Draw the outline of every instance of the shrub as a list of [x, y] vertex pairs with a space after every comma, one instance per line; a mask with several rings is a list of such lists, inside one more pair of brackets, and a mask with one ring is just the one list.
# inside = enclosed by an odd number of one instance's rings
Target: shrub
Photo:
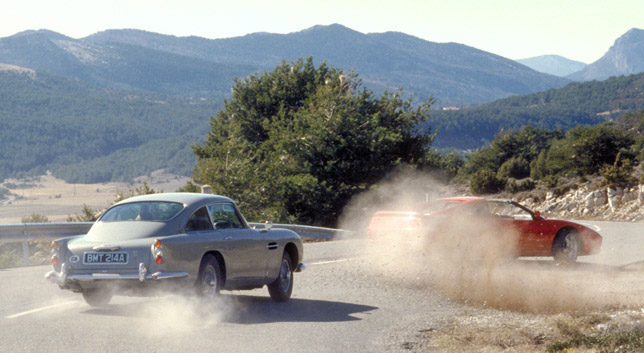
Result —
[[559, 182], [559, 177], [555, 175], [548, 175], [542, 179], [547, 188], [551, 189], [557, 186]]
[[512, 193], [515, 193], [525, 191], [534, 190], [536, 183], [532, 179], [528, 178], [519, 180], [513, 178], [509, 178], [505, 186], [505, 191]]
[[613, 164], [604, 166], [600, 171], [600, 175], [605, 178], [603, 184], [611, 186], [619, 185], [620, 186], [625, 186], [635, 184], [636, 180], [632, 175], [632, 167], [631, 160], [627, 158], [621, 159], [621, 153], [618, 153]]
[[478, 171], [473, 174], [470, 178], [470, 188], [472, 193], [476, 195], [488, 194], [497, 193], [503, 190], [506, 184], [505, 180], [497, 178], [497, 173], [491, 170], [486, 168]]
[[525, 159], [521, 158], [515, 158], [513, 157], [504, 162], [499, 169], [496, 176], [500, 179], [509, 179], [507, 178], [523, 179], [530, 176], [530, 165]]

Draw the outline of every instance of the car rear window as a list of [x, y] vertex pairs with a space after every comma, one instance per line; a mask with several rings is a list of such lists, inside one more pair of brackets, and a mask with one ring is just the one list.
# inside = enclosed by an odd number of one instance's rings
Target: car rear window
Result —
[[136, 221], [166, 221], [172, 218], [182, 211], [184, 207], [182, 203], [157, 201], [155, 202], [138, 202], [121, 204], [110, 209], [101, 217], [100, 221], [105, 222]]

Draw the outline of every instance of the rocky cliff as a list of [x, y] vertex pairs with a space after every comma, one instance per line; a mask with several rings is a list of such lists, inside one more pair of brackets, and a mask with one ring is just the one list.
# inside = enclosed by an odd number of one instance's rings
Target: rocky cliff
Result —
[[644, 221], [644, 185], [625, 188], [619, 187], [599, 187], [589, 184], [571, 187], [566, 190], [558, 189], [546, 192], [544, 199], [527, 194], [520, 198], [520, 202], [530, 208], [541, 211], [544, 216], [569, 219], [587, 219], [621, 221]]

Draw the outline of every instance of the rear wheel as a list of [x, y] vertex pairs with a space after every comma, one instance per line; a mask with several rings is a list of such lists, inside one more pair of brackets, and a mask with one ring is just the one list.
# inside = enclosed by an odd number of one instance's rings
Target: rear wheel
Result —
[[280, 271], [278, 276], [276, 280], [268, 285], [269, 294], [274, 301], [279, 302], [285, 302], [289, 300], [291, 296], [293, 287], [293, 282], [292, 261], [290, 255], [286, 252], [284, 252], [280, 267]]
[[213, 297], [218, 295], [221, 288], [222, 276], [219, 264], [215, 257], [211, 255], [207, 255], [202, 259], [196, 285], [196, 290], [198, 295], [204, 297]]
[[554, 259], [561, 262], [575, 262], [582, 248], [581, 240], [579, 234], [576, 230], [568, 229], [560, 231], [554, 241], [552, 250]]
[[111, 299], [113, 295], [112, 291], [107, 289], [93, 289], [89, 290], [83, 290], [82, 295], [87, 304], [94, 307], [99, 307], [107, 305]]

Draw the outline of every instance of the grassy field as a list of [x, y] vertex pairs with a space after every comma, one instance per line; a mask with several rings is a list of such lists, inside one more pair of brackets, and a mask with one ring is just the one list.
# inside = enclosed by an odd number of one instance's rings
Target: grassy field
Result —
[[69, 184], [49, 175], [27, 180], [6, 180], [0, 184], [0, 188], [8, 189], [11, 193], [0, 201], [0, 224], [7, 224], [20, 223], [23, 218], [34, 214], [46, 216], [50, 222], [64, 222], [67, 218], [81, 212], [84, 205], [98, 210], [106, 208], [112, 203], [119, 192], [126, 192], [147, 183], [150, 187], [157, 191], [172, 192], [185, 185], [189, 178], [159, 172], [155, 172], [148, 176], [141, 177], [130, 183]]

